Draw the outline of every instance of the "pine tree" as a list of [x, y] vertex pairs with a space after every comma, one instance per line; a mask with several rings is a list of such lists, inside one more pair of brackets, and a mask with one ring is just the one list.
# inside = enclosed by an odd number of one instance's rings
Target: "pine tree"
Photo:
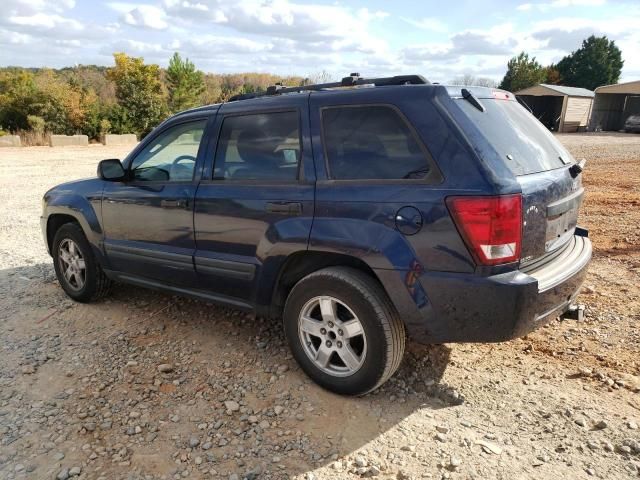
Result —
[[168, 68], [166, 72], [166, 80], [169, 96], [169, 109], [173, 112], [181, 111], [198, 105], [205, 90], [204, 74], [200, 71], [196, 69], [194, 64], [188, 59], [182, 60], [181, 56], [176, 52], [170, 60]]
[[499, 88], [513, 92], [516, 92], [525, 88], [544, 82], [546, 75], [545, 69], [536, 61], [535, 57], [529, 58], [528, 53], [522, 52], [517, 56], [510, 59], [507, 66], [507, 71], [499, 87]]

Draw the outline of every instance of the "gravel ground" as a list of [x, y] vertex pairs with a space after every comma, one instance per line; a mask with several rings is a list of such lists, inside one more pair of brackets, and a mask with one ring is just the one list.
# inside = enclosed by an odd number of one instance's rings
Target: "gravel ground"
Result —
[[501, 344], [422, 346], [410, 344], [401, 369], [383, 388], [361, 399], [343, 398], [321, 390], [307, 379], [288, 353], [280, 324], [200, 302], [119, 285], [108, 300], [87, 306], [68, 301], [57, 283], [40, 235], [39, 218], [43, 191], [59, 182], [94, 175], [97, 159], [125, 156], [127, 150], [101, 147], [0, 149], [0, 478], [111, 479], [245, 478], [350, 479], [373, 477], [388, 479], [476, 479], [640, 478], [640, 279], [640, 135], [577, 135], [559, 136], [576, 157], [588, 158], [585, 181], [589, 191], [580, 221], [590, 229], [595, 248], [594, 261], [580, 301], [588, 306], [584, 322], [558, 321], [525, 338]]

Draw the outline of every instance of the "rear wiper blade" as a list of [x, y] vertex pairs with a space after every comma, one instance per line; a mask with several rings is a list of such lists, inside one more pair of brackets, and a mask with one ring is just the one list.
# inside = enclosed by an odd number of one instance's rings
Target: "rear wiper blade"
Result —
[[476, 108], [480, 111], [482, 112], [486, 111], [484, 107], [478, 100], [468, 89], [464, 88], [462, 90], [461, 88], [461, 93], [464, 99], [468, 101]]
[[586, 164], [586, 159], [583, 158], [580, 162], [576, 163], [573, 164], [569, 169], [569, 171], [572, 177], [575, 178], [581, 173], [582, 173]]

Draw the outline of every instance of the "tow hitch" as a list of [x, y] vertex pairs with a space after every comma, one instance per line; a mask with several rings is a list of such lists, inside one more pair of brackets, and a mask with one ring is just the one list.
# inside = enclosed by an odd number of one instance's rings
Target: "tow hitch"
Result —
[[575, 320], [581, 323], [584, 319], [584, 315], [585, 307], [583, 304], [573, 304], [569, 306], [566, 312], [565, 312], [559, 317], [562, 319]]

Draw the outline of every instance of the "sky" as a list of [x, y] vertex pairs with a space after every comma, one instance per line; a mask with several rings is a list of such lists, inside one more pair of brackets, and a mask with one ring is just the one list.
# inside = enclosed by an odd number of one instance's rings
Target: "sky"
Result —
[[355, 71], [365, 76], [374, 76], [418, 73], [433, 81], [446, 82], [465, 74], [501, 80], [509, 58], [524, 50], [544, 65], [557, 61], [580, 46], [582, 40], [592, 34], [605, 35], [616, 41], [625, 61], [621, 81], [640, 80], [640, 0], [458, 0], [449, 4], [443, 0], [402, 1], [398, 0], [341, 1], [299, 0], [152, 0], [143, 1], [61, 0], [2, 0], [0, 11], [0, 66], [59, 67], [81, 64], [113, 65], [112, 53], [122, 51], [165, 67], [174, 51], [189, 58], [203, 71], [217, 73], [257, 71], [288, 75], [312, 76], [324, 71], [336, 79]]

